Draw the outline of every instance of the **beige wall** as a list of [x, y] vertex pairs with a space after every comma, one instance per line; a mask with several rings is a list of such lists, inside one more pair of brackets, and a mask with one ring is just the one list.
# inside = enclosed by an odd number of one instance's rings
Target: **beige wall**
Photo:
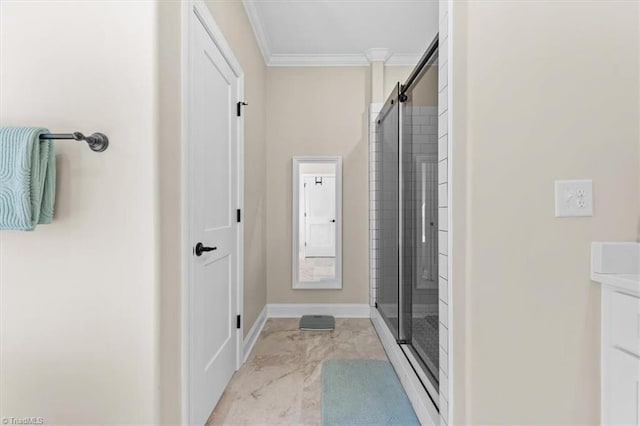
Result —
[[394, 89], [395, 85], [399, 82], [403, 85], [414, 68], [414, 66], [384, 66], [384, 85], [383, 98], [382, 102], [384, 103]]
[[[453, 2], [453, 51], [453, 228], [454, 390], [454, 423], [484, 424], [597, 424], [599, 420], [599, 347], [600, 341], [599, 286], [589, 280], [591, 240], [633, 240], [637, 236], [640, 205], [638, 190], [640, 179], [638, 159], [638, 4], [634, 2], [469, 2]], [[554, 179], [592, 178], [594, 182], [594, 216], [589, 218], [554, 218], [553, 198]]]
[[55, 132], [106, 132], [112, 143], [105, 153], [93, 153], [83, 142], [56, 141], [58, 175], [55, 222], [39, 227], [33, 232], [0, 231], [0, 330], [2, 344], [0, 362], [0, 417], [43, 416], [46, 424], [151, 423], [157, 419], [157, 299], [158, 221], [156, 151], [157, 130], [155, 52], [156, 6], [149, 2], [0, 2], [0, 125], [46, 126]]
[[183, 255], [182, 224], [182, 112], [180, 99], [181, 95], [182, 37], [182, 4], [177, 1], [160, 1], [158, 5], [157, 21], [159, 30], [156, 44], [158, 53], [157, 63], [158, 75], [158, 111], [159, 121], [158, 149], [159, 189], [160, 204], [159, 215], [160, 277], [159, 322], [160, 395], [159, 414], [160, 421], [165, 424], [179, 424], [181, 419], [182, 381], [182, 259]]
[[[369, 83], [370, 70], [366, 67], [268, 68], [267, 73], [267, 224], [267, 282], [269, 303], [368, 303], [368, 131]], [[341, 155], [343, 159], [343, 290], [291, 290], [291, 205], [292, 201], [291, 158], [297, 155]]]
[[417, 80], [412, 90], [412, 106], [429, 106], [438, 107], [439, 95], [438, 89], [439, 71], [438, 65], [430, 65], [426, 69], [418, 85]]
[[266, 231], [266, 125], [266, 66], [256, 41], [253, 31], [241, 2], [237, 0], [224, 1], [216, 0], [206, 2], [215, 20], [231, 47], [245, 74], [245, 99], [249, 105], [242, 110], [245, 115], [245, 190], [243, 219], [244, 223], [244, 328], [245, 336], [267, 302]]

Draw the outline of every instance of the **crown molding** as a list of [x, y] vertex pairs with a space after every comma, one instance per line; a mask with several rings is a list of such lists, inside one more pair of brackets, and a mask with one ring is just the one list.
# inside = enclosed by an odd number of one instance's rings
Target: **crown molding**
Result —
[[[369, 66], [371, 62], [366, 54], [272, 54], [270, 58], [267, 62], [267, 66], [274, 67], [312, 67]], [[385, 61], [385, 66], [413, 66], [417, 65], [422, 55], [404, 54], [393, 54]]]
[[366, 50], [364, 54], [369, 62], [386, 62], [392, 55], [391, 49], [385, 48], [371, 48]]
[[328, 67], [333, 66], [368, 66], [369, 62], [365, 55], [359, 54], [272, 54], [267, 64], [268, 66], [279, 67], [305, 67], [324, 66]]
[[385, 63], [386, 66], [416, 66], [419, 62], [422, 56], [421, 54], [393, 54]]
[[265, 64], [269, 65], [272, 56], [271, 51], [266, 33], [262, 25], [258, 10], [256, 4], [256, 0], [242, 0], [243, 5], [251, 26], [253, 30], [259, 47], [264, 58]]

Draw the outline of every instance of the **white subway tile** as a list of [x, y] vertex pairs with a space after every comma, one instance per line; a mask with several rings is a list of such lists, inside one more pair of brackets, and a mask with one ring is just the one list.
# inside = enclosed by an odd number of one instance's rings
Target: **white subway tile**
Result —
[[449, 399], [449, 379], [447, 375], [442, 372], [442, 370], [439, 370], [439, 393], [441, 397], [445, 397], [443, 398], [448, 401]]
[[438, 236], [438, 243], [439, 253], [442, 254], [448, 255], [448, 232], [446, 231], [439, 231]]
[[[440, 39], [438, 53], [439, 61], [444, 62], [449, 62], [449, 54], [448, 56], [449, 49], [448, 36], [447, 34], [443, 34], [442, 38]], [[447, 24], [445, 21], [444, 25], [447, 26]]]
[[439, 322], [443, 324], [444, 326], [448, 328], [448, 306], [446, 303], [442, 302], [440, 303], [439, 304]]
[[439, 216], [438, 217], [438, 221], [439, 229], [445, 231], [449, 230], [448, 229], [448, 207], [442, 207], [438, 209]]
[[447, 207], [448, 205], [448, 183], [438, 184], [438, 206], [441, 207]]
[[447, 255], [439, 254], [439, 276], [446, 279], [448, 278], [448, 259]]
[[448, 137], [445, 133], [443, 136], [439, 138], [438, 143], [438, 161], [448, 158]]
[[446, 183], [447, 181], [447, 168], [448, 164], [447, 159], [444, 159], [438, 162], [438, 183]]
[[429, 118], [431, 118], [427, 115], [422, 114], [418, 115], [413, 115], [412, 118], [412, 124], [415, 125], [426, 125], [431, 124]]
[[441, 322], [439, 325], [439, 343], [440, 347], [446, 351], [448, 354], [448, 330]]
[[438, 13], [439, 19], [440, 22], [448, 11], [448, 0], [440, 0], [439, 3], [438, 7], [439, 11]]
[[438, 118], [438, 135], [441, 136], [448, 134], [448, 111], [444, 111]]
[[440, 19], [439, 24], [439, 33], [440, 39], [439, 37], [440, 42], [445, 43], [448, 38], [449, 33], [448, 32], [449, 27], [448, 16], [448, 11], [444, 13], [443, 14], [442, 19]]
[[439, 348], [439, 359], [440, 369], [442, 370], [444, 374], [448, 376], [448, 360], [447, 353], [441, 348]]
[[417, 145], [421, 146], [425, 144], [428, 144], [429, 140], [429, 136], [425, 134], [413, 134], [412, 137], [413, 142]]
[[447, 86], [440, 91], [438, 97], [438, 114], [440, 115], [444, 112], [448, 110], [448, 86]]
[[443, 398], [445, 397], [440, 396], [439, 399], [439, 409], [441, 418], [444, 423], [448, 425], [449, 422], [448, 417], [448, 403], [446, 399]]
[[438, 91], [440, 92], [446, 85], [447, 87], [448, 75], [448, 65], [445, 61], [445, 63], [441, 63], [439, 64], [438, 75]]
[[439, 298], [441, 302], [448, 303], [448, 282], [446, 278], [440, 277], [439, 278]]

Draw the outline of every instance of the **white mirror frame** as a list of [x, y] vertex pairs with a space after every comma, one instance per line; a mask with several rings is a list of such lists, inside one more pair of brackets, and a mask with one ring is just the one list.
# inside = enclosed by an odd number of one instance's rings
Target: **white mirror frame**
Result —
[[[324, 289], [342, 289], [342, 156], [294, 156], [292, 163], [292, 265], [292, 289], [307, 289], [311, 290]], [[328, 163], [330, 162], [334, 163], [336, 167], [336, 189], [335, 193], [336, 199], [336, 224], [335, 229], [336, 253], [335, 280], [311, 281], [299, 281], [299, 209], [300, 201], [299, 197], [300, 191], [300, 165], [310, 163]]]

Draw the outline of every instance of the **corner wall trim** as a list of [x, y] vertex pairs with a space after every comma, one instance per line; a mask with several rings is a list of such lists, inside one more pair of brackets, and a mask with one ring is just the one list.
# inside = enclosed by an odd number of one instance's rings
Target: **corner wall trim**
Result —
[[263, 309], [252, 326], [247, 335], [243, 340], [243, 363], [246, 362], [257, 340], [265, 325], [267, 318], [267, 304], [263, 308]]
[[324, 315], [332, 315], [339, 318], [370, 318], [370, 305], [365, 303], [363, 304], [267, 304], [268, 318], [294, 318], [309, 314]]

